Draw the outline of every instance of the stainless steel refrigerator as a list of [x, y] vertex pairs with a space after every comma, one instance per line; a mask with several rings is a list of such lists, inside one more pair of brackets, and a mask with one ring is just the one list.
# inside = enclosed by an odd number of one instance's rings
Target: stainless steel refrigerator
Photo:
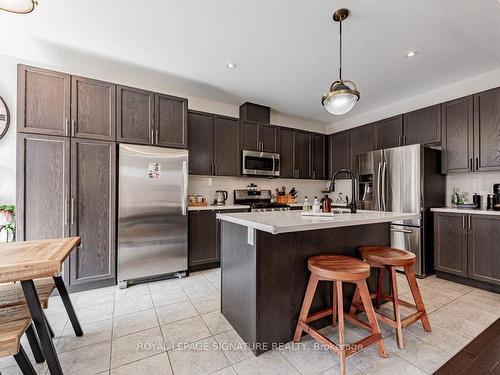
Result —
[[356, 166], [358, 177], [358, 200], [360, 209], [415, 213], [421, 215], [418, 219], [395, 222], [391, 223], [391, 246], [396, 248], [405, 249], [416, 254], [417, 258], [415, 269], [417, 275], [423, 277], [433, 272], [433, 221], [429, 208], [442, 206], [446, 205], [446, 188], [445, 177], [441, 172], [441, 160], [440, 151], [424, 147], [420, 145], [411, 145], [370, 152], [357, 155]]
[[119, 144], [119, 179], [118, 268], [118, 279], [121, 289], [132, 283], [183, 275], [188, 269], [188, 226], [187, 203], [188, 167], [188, 151], [150, 146]]

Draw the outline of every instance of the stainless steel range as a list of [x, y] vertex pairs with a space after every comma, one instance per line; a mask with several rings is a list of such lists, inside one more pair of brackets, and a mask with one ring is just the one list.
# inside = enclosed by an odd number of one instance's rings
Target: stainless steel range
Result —
[[280, 211], [286, 211], [290, 209], [289, 205], [282, 203], [276, 203], [272, 202], [272, 197], [271, 190], [234, 190], [234, 204], [250, 205], [252, 213], [253, 212]]

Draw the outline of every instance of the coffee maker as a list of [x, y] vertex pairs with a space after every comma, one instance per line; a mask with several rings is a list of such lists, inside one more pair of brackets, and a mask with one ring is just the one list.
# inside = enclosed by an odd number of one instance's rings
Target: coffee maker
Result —
[[493, 207], [494, 210], [500, 211], [500, 183], [498, 184], [494, 184], [493, 187], [493, 192], [496, 198]]

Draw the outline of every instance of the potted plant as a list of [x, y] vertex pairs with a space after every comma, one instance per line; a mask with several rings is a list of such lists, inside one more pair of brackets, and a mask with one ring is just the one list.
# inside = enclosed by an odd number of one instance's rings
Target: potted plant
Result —
[[15, 240], [15, 205], [0, 205], [0, 242], [7, 242]]

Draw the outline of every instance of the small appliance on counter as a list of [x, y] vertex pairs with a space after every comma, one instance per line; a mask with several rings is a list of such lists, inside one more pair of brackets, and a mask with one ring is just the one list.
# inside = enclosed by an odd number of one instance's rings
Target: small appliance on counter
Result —
[[290, 205], [283, 203], [271, 203], [271, 190], [243, 190], [238, 189], [234, 191], [234, 203], [244, 205], [250, 205], [252, 213], [253, 212], [280, 211], [286, 211], [290, 209]]
[[216, 193], [216, 195], [214, 203], [216, 205], [224, 205], [226, 201], [228, 198], [228, 193], [227, 191], [217, 190]]
[[487, 207], [486, 205], [487, 210], [493, 210], [495, 206], [497, 203], [497, 195], [492, 193], [487, 195]]
[[498, 184], [494, 184], [493, 187], [493, 192], [495, 196], [495, 200], [493, 205], [493, 209], [497, 211], [500, 211], [500, 183]]

